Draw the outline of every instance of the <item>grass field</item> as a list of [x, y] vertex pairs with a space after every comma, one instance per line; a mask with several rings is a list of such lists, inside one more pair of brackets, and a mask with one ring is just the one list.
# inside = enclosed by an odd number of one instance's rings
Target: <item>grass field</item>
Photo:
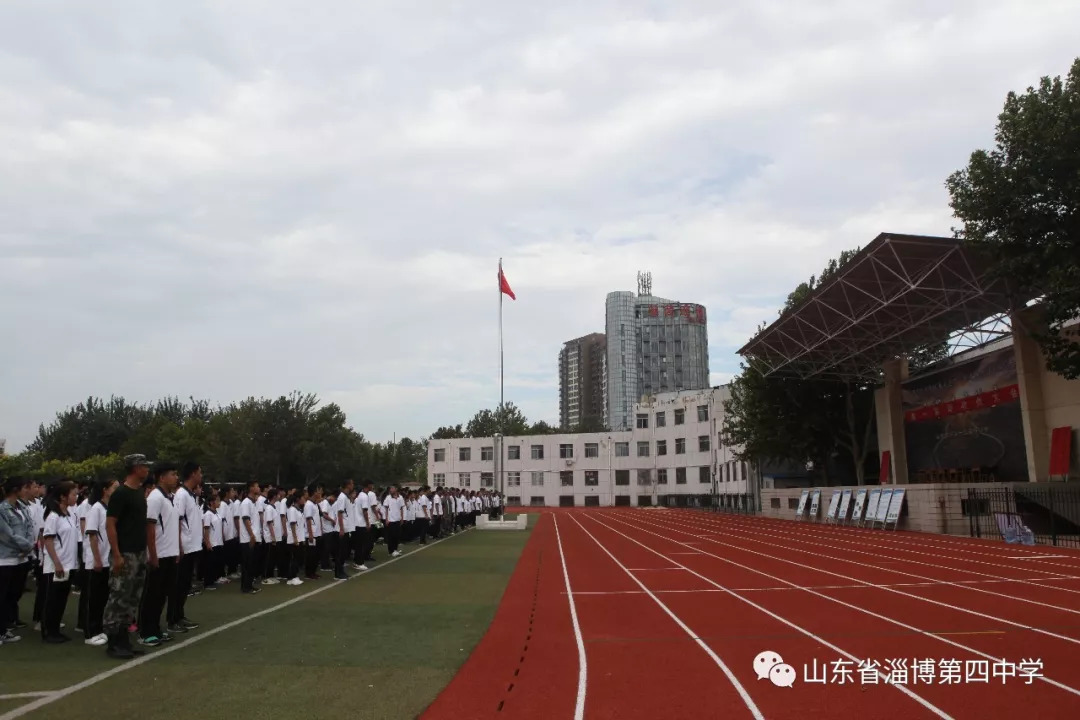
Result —
[[[346, 582], [314, 581], [299, 587], [272, 586], [255, 596], [242, 596], [236, 584], [188, 600], [188, 614], [201, 628], [149, 654], [145, 663], [119, 663], [106, 657], [102, 649], [83, 646], [80, 639], [65, 646], [45, 646], [27, 629], [21, 643], [0, 647], [0, 720], [21, 717], [39, 719], [108, 718], [232, 718], [240, 714], [248, 720], [279, 718], [413, 718], [420, 714], [450, 680], [487, 629], [529, 533], [521, 532], [478, 532], [473, 529], [418, 551], [414, 544], [395, 562], [387, 562], [383, 546], [376, 547], [377, 569]], [[36, 698], [7, 698], [16, 693], [55, 693], [94, 678], [95, 683], [68, 694], [44, 698], [53, 701], [26, 713]], [[67, 633], [74, 627], [76, 597], [68, 602]], [[260, 612], [270, 612], [216, 632], [227, 624]], [[116, 674], [100, 680], [97, 676], [109, 670]]]

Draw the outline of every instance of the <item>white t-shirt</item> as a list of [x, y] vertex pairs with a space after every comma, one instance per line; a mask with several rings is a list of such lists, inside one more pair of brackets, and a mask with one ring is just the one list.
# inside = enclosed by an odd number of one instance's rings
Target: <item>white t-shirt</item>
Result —
[[364, 516], [366, 510], [370, 515], [370, 502], [366, 492], [360, 491], [353, 505], [353, 512], [356, 528], [364, 528], [368, 527], [368, 518]]
[[421, 495], [416, 502], [417, 510], [416, 508], [417, 519], [427, 519], [431, 513], [431, 502], [426, 495]]
[[464, 513], [468, 512], [468, 502], [467, 498], [463, 495], [459, 495], [456, 500], [456, 513]]
[[197, 552], [202, 549], [202, 514], [194, 497], [186, 487], [181, 486], [177, 492], [174, 503], [180, 525], [182, 548], [185, 553]]
[[282, 540], [281, 534], [279, 530], [279, 525], [277, 508], [273, 504], [265, 503], [262, 510], [263, 524], [263, 542], [270, 543], [276, 539], [278, 541]]
[[405, 501], [400, 495], [396, 498], [388, 494], [383, 503], [385, 510], [385, 515], [388, 522], [402, 522], [405, 505]]
[[97, 502], [85, 511], [85, 530], [86, 538], [83, 544], [83, 564], [88, 569], [94, 569], [94, 559], [90, 537], [92, 535], [96, 535], [98, 544], [99, 554], [103, 568], [110, 568], [111, 547], [106, 529], [106, 520], [107, 510], [103, 503]]
[[[77, 569], [78, 565], [78, 531], [73, 514], [62, 515], [55, 512], [50, 512], [43, 525], [43, 538], [54, 537], [54, 547], [63, 570], [67, 572]], [[46, 550], [42, 552], [43, 557], [42, 572], [46, 574], [55, 573], [56, 569], [51, 556]]]
[[[331, 506], [329, 514], [333, 520], [333, 531], [339, 531], [341, 528], [339, 524], [339, 516], [348, 516], [348, 507], [349, 503], [347, 495], [343, 492], [339, 492], [334, 502]], [[345, 517], [341, 517], [341, 522], [344, 526], [345, 531], [349, 532], [349, 522]]]
[[275, 503], [278, 514], [278, 527], [276, 530], [279, 540], [286, 538], [288, 505], [284, 497]]
[[403, 520], [406, 522], [412, 522], [415, 518], [415, 503], [410, 499], [405, 501]]
[[431, 510], [432, 516], [439, 516], [443, 515], [443, 505], [441, 496], [437, 493], [436, 493], [433, 500], [431, 504]]
[[253, 527], [256, 531], [256, 539], [261, 542], [265, 535], [265, 528], [264, 528], [266, 501], [265, 496], [259, 495], [255, 502], [255, 507], [257, 522], [253, 518]]
[[331, 504], [328, 499], [324, 498], [319, 504], [320, 515], [323, 526], [322, 528], [324, 535], [338, 531], [336, 518], [331, 511]]
[[491, 501], [492, 507], [496, 507], [496, 508], [500, 506], [501, 501], [498, 495], [492, 497]]
[[221, 520], [221, 532], [223, 542], [228, 542], [236, 537], [236, 530], [234, 526], [233, 521], [238, 504], [234, 502], [224, 503], [219, 506], [218, 514]]
[[220, 513], [220, 506], [218, 514], [208, 509], [203, 514], [203, 527], [209, 529], [210, 543], [212, 548], [222, 546], [224, 541], [224, 532], [225, 524], [224, 519]]
[[305, 532], [307, 529], [307, 520], [311, 519], [311, 534], [312, 538], [317, 538], [322, 536], [322, 522], [319, 516], [319, 510], [316, 503], [309, 499], [304, 506], [303, 514], [305, 519]]
[[70, 508], [69, 511], [73, 516], [78, 532], [79, 543], [85, 542], [85, 534], [83, 530], [81, 521], [85, 516], [90, 506], [87, 498], [78, 503], [75, 508]]
[[356, 528], [356, 517], [355, 501], [350, 500], [347, 494], [342, 493], [345, 499], [344, 509], [345, 513], [344, 520], [346, 533], [354, 532]]
[[173, 503], [159, 488], [155, 488], [147, 499], [147, 519], [155, 524], [155, 543], [158, 559], [178, 556], [180, 549], [179, 526], [178, 514]]
[[288, 533], [287, 537], [289, 544], [294, 544], [293, 536], [295, 526], [295, 535], [300, 544], [305, 543], [307, 539], [306, 522], [303, 512], [294, 504], [287, 509]]
[[[239, 538], [241, 543], [248, 543], [254, 538], [256, 542], [261, 542], [261, 534], [259, 530], [260, 525], [257, 515], [255, 504], [249, 497], [240, 502], [239, 516], [240, 520], [239, 531]], [[249, 534], [245, 520], [246, 519], [250, 521], [252, 532]]]
[[371, 510], [377, 517], [373, 519], [385, 520], [385, 515], [382, 508], [379, 503], [377, 496], [374, 491], [368, 491], [367, 494]]

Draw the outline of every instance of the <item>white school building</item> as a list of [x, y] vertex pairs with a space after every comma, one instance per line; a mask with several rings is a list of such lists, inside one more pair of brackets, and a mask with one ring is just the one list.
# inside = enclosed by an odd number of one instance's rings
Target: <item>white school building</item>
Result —
[[665, 393], [646, 398], [633, 406], [634, 428], [629, 431], [485, 438], [431, 439], [428, 450], [428, 483], [433, 486], [500, 489], [500, 477], [508, 506], [597, 506], [706, 505], [716, 496], [723, 507], [747, 507], [759, 487], [749, 464], [735, 459], [731, 448], [723, 446], [720, 435], [723, 419], [723, 404], [730, 393], [726, 385], [711, 389]]

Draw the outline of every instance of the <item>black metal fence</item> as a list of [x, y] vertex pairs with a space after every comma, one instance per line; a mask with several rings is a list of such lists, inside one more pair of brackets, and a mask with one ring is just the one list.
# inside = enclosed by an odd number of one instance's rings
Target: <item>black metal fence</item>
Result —
[[1080, 483], [1030, 484], [1024, 483], [1010, 486], [989, 488], [972, 488], [967, 491], [967, 498], [962, 500], [963, 512], [969, 519], [971, 537], [1001, 539], [999, 519], [1017, 518], [1033, 533], [1036, 544], [1080, 548]]

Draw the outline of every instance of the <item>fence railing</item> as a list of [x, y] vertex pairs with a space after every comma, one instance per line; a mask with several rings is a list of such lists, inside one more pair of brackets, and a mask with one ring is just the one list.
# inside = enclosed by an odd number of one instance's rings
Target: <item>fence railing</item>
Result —
[[1025, 483], [1005, 487], [985, 488], [971, 488], [962, 502], [964, 514], [968, 517], [971, 537], [1000, 538], [999, 516], [1016, 516], [1034, 535], [1036, 544], [1080, 548], [1080, 483], [1030, 484]]

